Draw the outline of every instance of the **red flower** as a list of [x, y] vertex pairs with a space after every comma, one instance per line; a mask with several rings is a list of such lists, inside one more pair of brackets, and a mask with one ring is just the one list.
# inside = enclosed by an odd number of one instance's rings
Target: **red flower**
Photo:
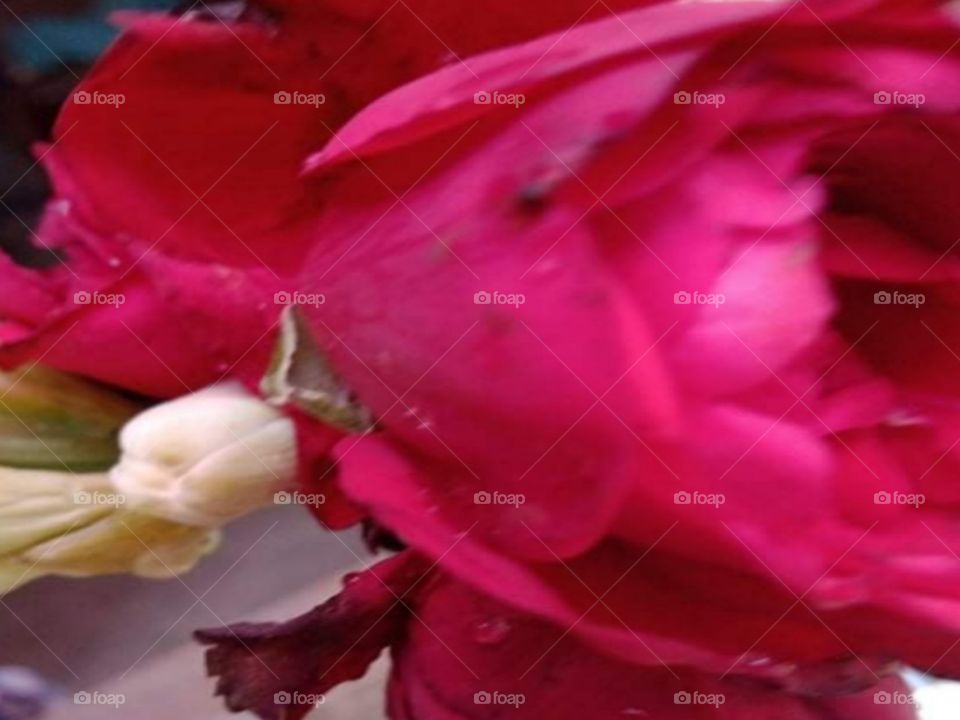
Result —
[[[551, 4], [544, 14], [498, 2], [524, 20], [505, 25], [491, 9], [424, 3], [419, 16], [388, 22], [383, 3], [316, 7], [306, 2], [265, 4], [251, 22], [137, 20], [83, 86], [115, 106], [85, 100], [66, 109], [49, 161], [60, 195], [41, 232], [66, 266], [42, 272], [11, 268], [0, 330], [8, 362], [33, 357], [154, 395], [174, 394], [228, 374], [257, 379], [279, 304], [299, 299], [325, 364], [372, 420], [361, 434], [302, 422], [303, 446], [345, 496], [337, 523], [354, 520], [347, 499], [440, 568], [416, 602], [439, 636], [506, 688], [483, 687], [435, 659], [439, 649], [370, 580], [294, 626], [243, 629], [255, 651], [285, 663], [279, 686], [263, 680], [247, 649], [221, 634], [211, 657], [232, 705], [275, 716], [266, 691], [316, 693], [360, 673], [382, 646], [392, 646], [396, 662], [389, 705], [395, 718], [492, 717], [476, 692], [532, 693], [527, 714], [605, 717], [636, 707], [686, 715], [661, 690], [723, 692], [731, 714], [776, 712], [797, 718], [867, 710], [857, 698], [845, 712], [808, 699], [883, 683], [897, 662], [960, 677], [960, 564], [957, 560], [958, 373], [958, 158], [956, 22], [946, 3], [846, 0], [832, 3], [657, 3], [613, 16], [587, 3]], [[477, 650], [463, 621], [505, 614], [517, 617], [512, 644]], [[515, 688], [506, 679], [556, 634], [562, 675], [543, 668]], [[606, 688], [599, 706], [555, 689], [556, 677], [575, 677], [562, 688]], [[120, 308], [71, 305], [74, 292], [124, 297]], [[316, 671], [342, 649], [346, 666], [317, 678]], [[405, 559], [386, 568], [406, 589]], [[313, 60], [333, 69], [318, 79]]]
[[339, 373], [376, 417], [381, 433], [343, 440], [336, 449], [341, 487], [380, 522], [477, 589], [558, 622], [610, 653], [644, 664], [693, 664], [712, 671], [764, 676], [781, 662], [820, 663], [851, 655], [868, 680], [893, 658], [944, 674], [960, 674], [956, 503], [957, 297], [956, 215], [957, 61], [947, 53], [958, 32], [952, 17], [935, 4], [851, 3], [805, 7], [728, 2], [669, 4], [635, 11], [472, 59], [409, 84], [363, 109], [309, 164], [329, 203], [301, 277], [303, 291], [326, 293], [327, 303], [307, 310]]
[[[291, 278], [314, 239], [315, 214], [325, 203], [322, 192], [300, 180], [301, 165], [360, 107], [390, 89], [464, 55], [525, 38], [606, 11], [585, 0], [539, 3], [536, 8], [502, 0], [465, 9], [433, 0], [398, 3], [376, 0], [361, 3], [276, 1], [251, 3], [243, 13], [228, 12], [234, 3], [212, 3], [180, 16], [121, 14], [124, 33], [83, 81], [59, 117], [52, 145], [38, 151], [57, 191], [36, 240], [52, 252], [46, 268], [23, 268], [0, 256], [5, 285], [0, 302], [0, 362], [8, 366], [42, 356], [45, 363], [155, 396], [179, 395], [230, 375], [250, 377], [261, 369], [278, 312], [277, 294], [294, 290]], [[613, 6], [640, 4], [618, 0]]]

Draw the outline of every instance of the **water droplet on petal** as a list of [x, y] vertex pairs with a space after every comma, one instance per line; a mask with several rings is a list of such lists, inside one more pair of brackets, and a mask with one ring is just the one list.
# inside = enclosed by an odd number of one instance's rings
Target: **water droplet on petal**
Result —
[[912, 412], [906, 409], [896, 409], [889, 414], [886, 419], [886, 424], [893, 427], [906, 427], [921, 426], [930, 422], [921, 415]]
[[493, 645], [501, 643], [505, 640], [511, 629], [509, 621], [501, 617], [496, 617], [484, 621], [477, 624], [474, 629], [474, 638], [478, 643], [486, 645]]
[[70, 200], [66, 199], [58, 199], [48, 203], [51, 210], [65, 217], [71, 213], [72, 209], [72, 204]]

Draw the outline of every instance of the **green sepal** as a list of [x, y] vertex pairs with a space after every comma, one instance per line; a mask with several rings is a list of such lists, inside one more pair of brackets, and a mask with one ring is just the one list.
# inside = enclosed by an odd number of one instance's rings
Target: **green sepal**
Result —
[[74, 472], [94, 472], [109, 469], [119, 457], [117, 437], [121, 426], [142, 408], [138, 404], [97, 384], [38, 366], [0, 374], [0, 466], [35, 469], [68, 470]]

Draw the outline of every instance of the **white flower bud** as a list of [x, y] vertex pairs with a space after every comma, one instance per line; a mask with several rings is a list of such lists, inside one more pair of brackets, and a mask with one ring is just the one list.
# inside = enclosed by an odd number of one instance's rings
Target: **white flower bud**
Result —
[[56, 537], [72, 528], [90, 525], [110, 512], [110, 508], [95, 502], [104, 493], [110, 491], [110, 484], [105, 474], [95, 473], [77, 475], [65, 472], [8, 468], [1, 468], [0, 476], [0, 558], [20, 552], [48, 539]]
[[[0, 596], [33, 579], [50, 574], [85, 576], [126, 572], [147, 577], [166, 577], [186, 572], [217, 546], [220, 525], [273, 502], [275, 493], [292, 487], [297, 465], [294, 423], [276, 409], [236, 384], [209, 388], [148, 409], [131, 418], [120, 431], [120, 459], [109, 472], [74, 473], [69, 470], [20, 469], [0, 466]], [[87, 445], [77, 440], [75, 456], [84, 462], [88, 458]]]
[[35, 578], [50, 574], [81, 576], [126, 572], [148, 577], [164, 577], [184, 572], [215, 547], [218, 537], [215, 530], [181, 525], [124, 509], [125, 500], [110, 483], [106, 473], [79, 474], [41, 470], [0, 468], [0, 596]]
[[275, 493], [293, 486], [297, 462], [294, 423], [276, 409], [235, 383], [208, 388], [153, 407], [137, 415], [124, 426], [120, 435], [121, 459], [108, 475], [114, 486], [125, 497], [128, 508], [182, 524], [205, 527], [216, 527], [271, 503]]

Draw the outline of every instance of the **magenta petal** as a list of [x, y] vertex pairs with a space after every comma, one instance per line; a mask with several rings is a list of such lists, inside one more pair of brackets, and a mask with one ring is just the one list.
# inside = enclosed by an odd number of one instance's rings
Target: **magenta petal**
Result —
[[898, 697], [906, 697], [904, 684], [895, 678], [885, 679], [877, 689], [834, 697], [803, 697], [776, 689], [773, 685], [702, 673], [689, 667], [657, 665], [640, 669], [597, 653], [560, 627], [553, 626], [482, 596], [457, 583], [442, 579], [420, 603], [419, 622], [411, 624], [409, 635], [395, 651], [390, 697], [391, 717], [395, 720], [490, 720], [503, 717], [531, 720], [547, 717], [556, 720], [621, 720], [625, 717], [644, 717], [671, 720], [726, 718], [733, 720], [889, 720], [914, 717], [913, 709], [875, 707], [875, 692], [898, 693]]

